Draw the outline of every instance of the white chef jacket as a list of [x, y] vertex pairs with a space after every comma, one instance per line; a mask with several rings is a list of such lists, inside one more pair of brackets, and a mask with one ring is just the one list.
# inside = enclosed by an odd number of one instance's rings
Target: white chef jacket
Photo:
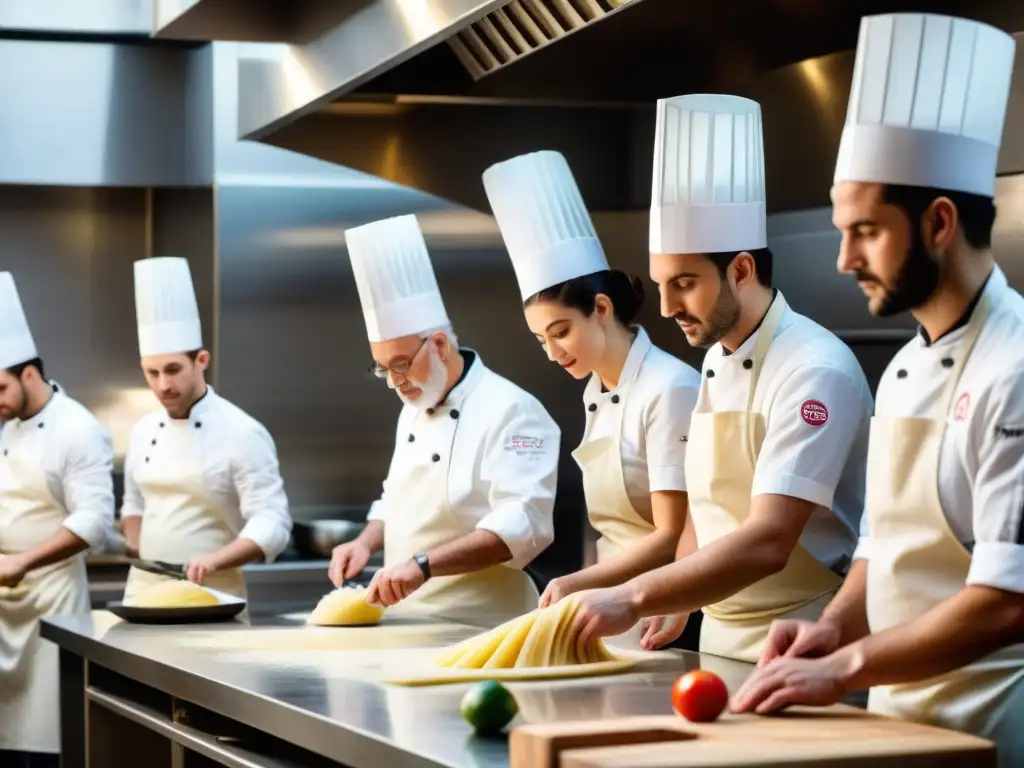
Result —
[[[953, 533], [973, 555], [967, 583], [1024, 593], [1024, 297], [1009, 287], [1004, 274], [997, 266], [984, 287], [985, 292], [1002, 292], [983, 327], [959, 379], [940, 449], [939, 494], [942, 509]], [[955, 363], [975, 302], [957, 327], [931, 344], [922, 330], [898, 352], [884, 372], [877, 393], [876, 415], [888, 418], [931, 417]], [[870, 558], [871, 542], [866, 515], [855, 557]]]
[[[31, 418], [25, 420], [13, 419], [0, 425], [0, 462], [13, 455], [28, 456], [41, 463], [50, 493], [68, 514], [62, 525], [93, 548], [103, 546], [113, 528], [114, 510], [113, 475], [113, 444], [109, 433], [84, 406], [67, 396], [58, 384], [50, 382], [55, 392], [42, 410]], [[0, 529], [0, 552], [4, 552], [2, 528]]]
[[[264, 426], [239, 408], [216, 394], [213, 388], [208, 385], [206, 395], [194, 405], [188, 417], [193, 426], [202, 431], [202, 462], [207, 489], [217, 501], [228, 527], [237, 537], [249, 539], [259, 546], [267, 563], [271, 562], [288, 546], [292, 526], [288, 502], [280, 472], [274, 440]], [[143, 416], [133, 429], [125, 462], [125, 489], [121, 517], [145, 516], [145, 500], [134, 477], [135, 468], [149, 457], [158, 457], [160, 448], [159, 434], [170, 418], [164, 409]]]
[[[756, 463], [752, 495], [773, 494], [798, 498], [817, 505], [801, 537], [800, 544], [826, 567], [844, 574], [851, 563], [863, 510], [867, 449], [873, 399], [865, 375], [851, 350], [834, 334], [788, 307], [781, 292], [776, 291], [774, 301], [783, 303], [783, 312], [762, 365], [752, 407], [766, 419], [767, 432]], [[730, 355], [719, 342], [708, 351], [703, 362], [703, 381], [696, 412], [745, 410], [759, 328]]]
[[701, 381], [700, 375], [695, 369], [653, 345], [646, 331], [638, 327], [638, 332], [628, 354], [617, 386], [611, 391], [605, 391], [597, 374], [591, 376], [582, 397], [587, 412], [583, 443], [614, 435], [619, 417], [618, 409], [623, 409], [620, 454], [627, 495], [634, 509], [649, 519], [651, 512], [650, 494], [659, 491], [686, 491], [684, 464], [687, 443], [680, 439], [688, 433], [690, 417], [695, 405]]
[[[554, 540], [553, 515], [561, 430], [536, 398], [486, 367], [474, 351], [463, 348], [462, 353], [467, 362], [465, 374], [440, 406], [425, 411], [406, 404], [399, 415], [395, 448], [381, 497], [370, 508], [368, 520], [383, 520], [385, 525], [402, 525], [401, 519], [392, 519], [385, 510], [394, 510], [394, 514], [416, 514], [415, 506], [401, 504], [402, 489], [390, 481], [404, 461], [427, 454], [447, 463], [447, 497], [449, 506], [467, 535], [476, 529], [492, 531], [507, 545], [513, 557], [503, 565], [518, 569], [525, 567]], [[390, 506], [383, 502], [393, 493], [400, 501]]]

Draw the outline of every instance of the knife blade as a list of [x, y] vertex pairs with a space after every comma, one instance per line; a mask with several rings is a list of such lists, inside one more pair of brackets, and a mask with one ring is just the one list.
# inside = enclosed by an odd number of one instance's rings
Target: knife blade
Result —
[[142, 570], [156, 574], [184, 580], [186, 578], [185, 573], [185, 566], [159, 561], [154, 561], [138, 559], [132, 559], [129, 564]]

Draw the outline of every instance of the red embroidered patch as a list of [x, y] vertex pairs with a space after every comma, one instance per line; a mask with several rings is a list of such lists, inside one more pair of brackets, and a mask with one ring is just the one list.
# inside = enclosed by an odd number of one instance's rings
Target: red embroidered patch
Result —
[[958, 422], [964, 421], [968, 415], [970, 403], [970, 397], [968, 393], [964, 391], [957, 400], [954, 410], [954, 420]]
[[801, 414], [803, 419], [808, 425], [817, 427], [825, 424], [828, 419], [828, 411], [825, 405], [819, 401], [811, 399], [804, 402], [801, 407]]

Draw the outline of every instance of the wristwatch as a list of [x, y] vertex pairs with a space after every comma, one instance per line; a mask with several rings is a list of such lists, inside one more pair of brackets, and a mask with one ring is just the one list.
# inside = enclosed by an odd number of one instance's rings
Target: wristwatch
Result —
[[413, 558], [423, 573], [425, 582], [431, 578], [431, 572], [428, 555], [424, 554], [416, 554]]

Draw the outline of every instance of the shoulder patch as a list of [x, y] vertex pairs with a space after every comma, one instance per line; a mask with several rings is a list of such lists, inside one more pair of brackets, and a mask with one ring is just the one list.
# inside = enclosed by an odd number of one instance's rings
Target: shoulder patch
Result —
[[803, 402], [801, 406], [801, 415], [803, 419], [808, 425], [816, 427], [824, 425], [828, 419], [828, 411], [826, 407], [822, 402], [812, 399], [808, 399]]

